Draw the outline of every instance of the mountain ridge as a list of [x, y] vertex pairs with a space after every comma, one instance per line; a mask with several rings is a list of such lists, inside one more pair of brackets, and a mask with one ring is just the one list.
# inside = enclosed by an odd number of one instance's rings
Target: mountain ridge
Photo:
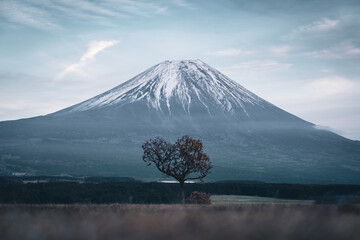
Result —
[[141, 146], [144, 141], [159, 136], [171, 141], [184, 135], [188, 135], [201, 139], [214, 164], [213, 172], [208, 176], [209, 180], [247, 180], [296, 183], [360, 183], [360, 146], [358, 142], [347, 139], [329, 131], [316, 129], [313, 124], [287, 112], [264, 100], [200, 60], [183, 60], [179, 61], [167, 61], [157, 64], [129, 80], [97, 96], [54, 113], [43, 116], [15, 121], [0, 122], [0, 174], [11, 174], [21, 172], [34, 175], [67, 174], [78, 176], [96, 175], [133, 177], [142, 180], [157, 180], [163, 177], [155, 169], [149, 168], [141, 161]]
[[[279, 121], [282, 117], [286, 122], [293, 121], [303, 124], [312, 124], [285, 111], [266, 101], [200, 60], [180, 60], [172, 61], [166, 60], [148, 69], [129, 80], [109, 90], [94, 97], [54, 113], [54, 115], [62, 115], [111, 107], [124, 108], [129, 104], [143, 104], [143, 111], [152, 110], [156, 110], [159, 114], [181, 118], [185, 115], [193, 116], [199, 113], [207, 113], [210, 117], [217, 118], [221, 116], [226, 119], [232, 118], [236, 118], [242, 121]], [[266, 111], [267, 114], [260, 114], [261, 111]], [[268, 116], [268, 120], [264, 118], [264, 115]]]

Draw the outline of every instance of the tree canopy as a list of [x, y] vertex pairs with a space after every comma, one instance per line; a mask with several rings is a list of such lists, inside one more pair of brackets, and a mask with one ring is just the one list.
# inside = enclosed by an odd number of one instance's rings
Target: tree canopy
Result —
[[149, 165], [154, 164], [158, 170], [176, 179], [181, 185], [183, 196], [183, 203], [184, 201], [184, 184], [186, 180], [198, 180], [202, 181], [207, 175], [212, 167], [209, 156], [203, 152], [203, 143], [199, 140], [194, 139], [188, 136], [184, 136], [178, 140], [173, 144], [169, 143], [162, 138], [158, 137], [147, 141], [142, 145], [143, 151], [144, 149], [143, 160]]

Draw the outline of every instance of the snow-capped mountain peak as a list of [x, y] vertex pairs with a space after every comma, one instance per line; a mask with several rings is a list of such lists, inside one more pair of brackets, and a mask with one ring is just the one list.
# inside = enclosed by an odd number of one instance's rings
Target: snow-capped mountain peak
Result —
[[182, 60], [178, 61], [165, 61], [158, 64], [131, 79], [108, 91], [81, 103], [68, 108], [65, 112], [72, 112], [83, 111], [105, 107], [117, 104], [119, 106], [138, 101], [146, 101], [147, 106], [162, 112], [164, 111], [171, 114], [172, 108], [180, 106], [185, 112], [190, 114], [191, 110], [191, 106], [195, 103], [205, 108], [210, 113], [212, 108], [220, 109], [226, 113], [233, 113], [239, 110], [248, 115], [246, 109], [246, 105], [262, 105], [265, 101], [260, 98], [215, 69], [206, 64], [200, 60]]

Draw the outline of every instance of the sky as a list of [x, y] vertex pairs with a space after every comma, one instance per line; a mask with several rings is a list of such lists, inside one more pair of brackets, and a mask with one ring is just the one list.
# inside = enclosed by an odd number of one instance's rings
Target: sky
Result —
[[111, 0], [0, 0], [0, 121], [46, 115], [90, 98], [122, 83], [158, 63], [167, 60], [188, 60], [199, 59], [222, 72], [235, 81], [264, 99], [289, 112], [315, 124], [320, 128], [328, 129], [353, 140], [360, 140], [360, 0], [302, 0], [265, 0], [261, 1], [225, 0], [159, 0], [155, 1]]

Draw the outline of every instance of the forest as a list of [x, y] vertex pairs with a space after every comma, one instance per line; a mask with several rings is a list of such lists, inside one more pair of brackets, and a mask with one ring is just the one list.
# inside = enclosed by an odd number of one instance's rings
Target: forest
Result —
[[[115, 177], [111, 178], [95, 177], [83, 178], [38, 176], [36, 177], [0, 177], [0, 203], [7, 204], [23, 203], [32, 204], [69, 204], [73, 203], [88, 204], [126, 203], [143, 204], [172, 204], [181, 202], [181, 193], [179, 184], [173, 183], [149, 182], [143, 182], [130, 178], [120, 178]], [[190, 195], [191, 192], [196, 191], [208, 193], [212, 195], [242, 195], [291, 199], [315, 200], [319, 204], [341, 204], [360, 203], [360, 185], [311, 185], [257, 182], [249, 181], [227, 181], [225, 182], [191, 183], [185, 184], [186, 196]]]

